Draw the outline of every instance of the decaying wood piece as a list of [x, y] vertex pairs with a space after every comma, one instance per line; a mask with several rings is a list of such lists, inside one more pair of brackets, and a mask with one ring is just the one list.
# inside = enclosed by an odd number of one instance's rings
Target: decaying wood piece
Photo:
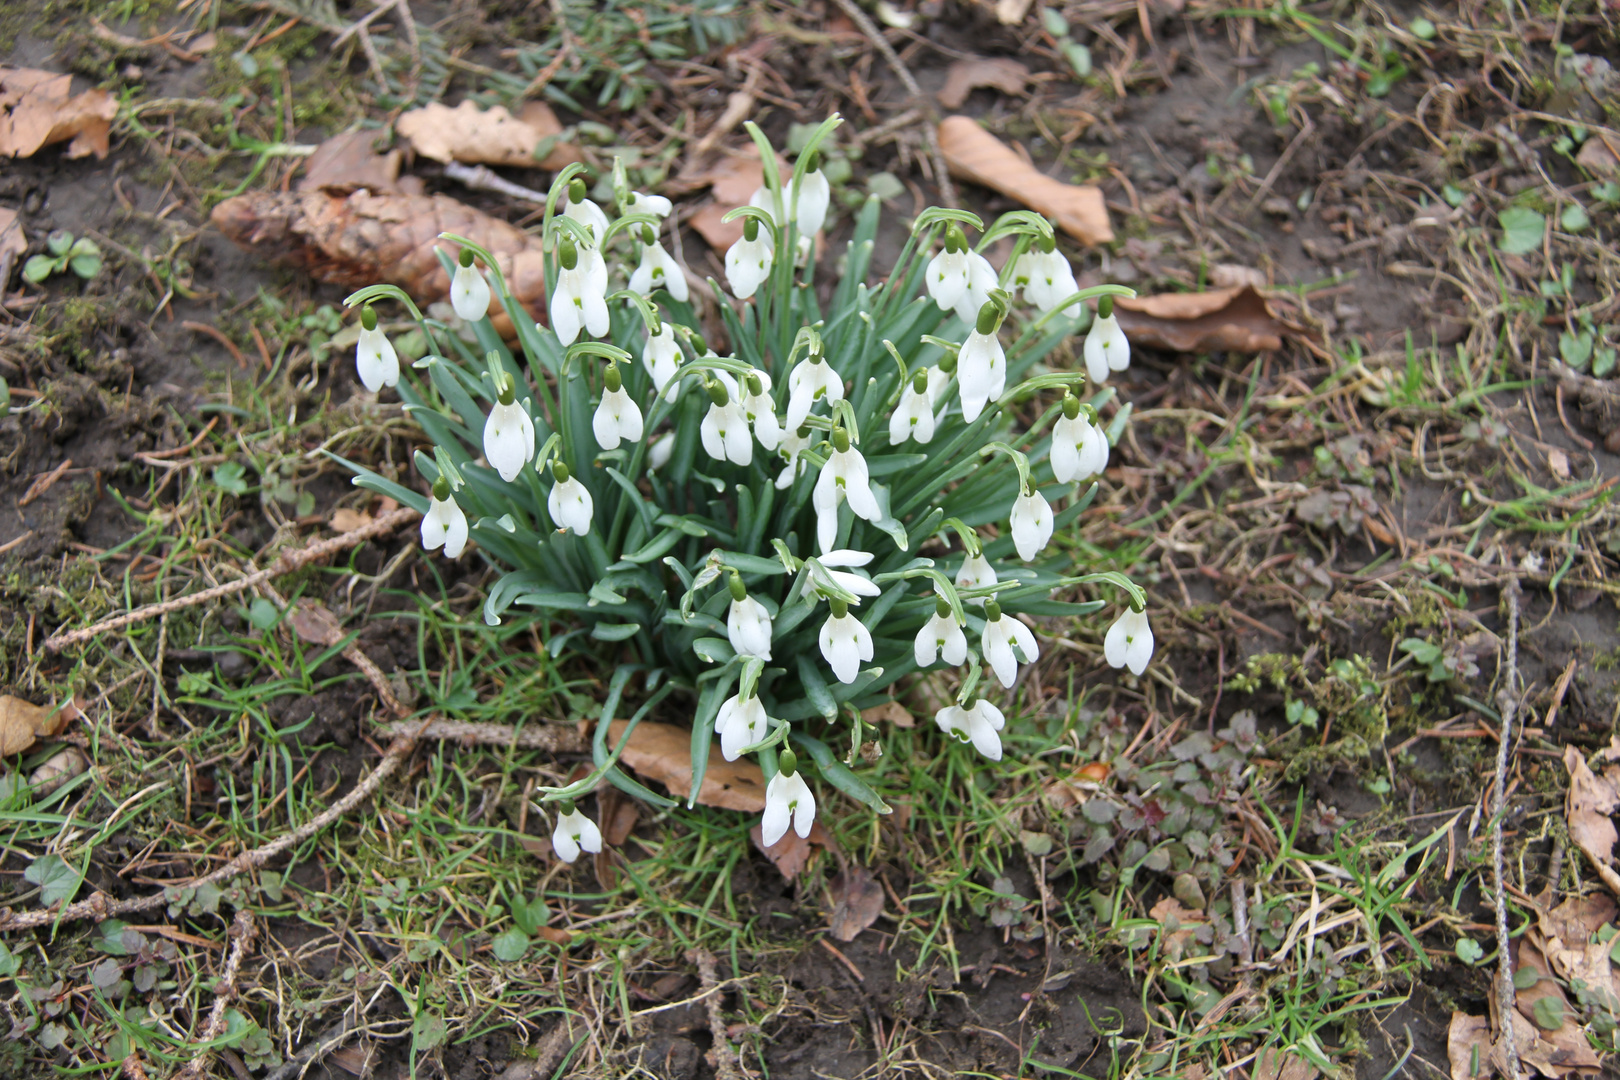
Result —
[[[384, 282], [400, 286], [422, 306], [447, 298], [449, 281], [434, 253], [434, 246], [455, 247], [437, 237], [446, 232], [468, 237], [492, 252], [514, 295], [531, 313], [544, 314], [546, 297], [541, 248], [538, 238], [445, 195], [420, 196], [329, 187], [296, 193], [252, 192], [223, 201], [211, 214], [212, 223], [237, 244], [258, 252], [276, 265], [303, 270], [317, 280], [351, 289]], [[505, 313], [496, 307], [490, 312], [496, 329], [507, 338], [515, 333]]]

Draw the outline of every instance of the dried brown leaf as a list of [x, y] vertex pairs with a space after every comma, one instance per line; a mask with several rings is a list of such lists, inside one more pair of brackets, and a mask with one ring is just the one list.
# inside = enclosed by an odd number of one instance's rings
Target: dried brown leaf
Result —
[[1586, 140], [1575, 158], [1577, 164], [1594, 174], [1612, 177], [1620, 175], [1620, 146], [1610, 146], [1601, 134]]
[[337, 533], [347, 533], [372, 523], [374, 519], [371, 514], [363, 511], [357, 511], [346, 507], [335, 510], [332, 515], [330, 521], [331, 528]]
[[364, 1079], [371, 1076], [375, 1065], [380, 1056], [375, 1044], [367, 1043], [359, 1045], [342, 1047], [325, 1056], [325, 1061], [351, 1075]]
[[915, 726], [915, 717], [901, 702], [891, 700], [862, 710], [862, 718], [865, 723], [875, 725], [885, 722], [890, 723], [897, 727], [909, 729]]
[[33, 771], [29, 778], [29, 784], [36, 798], [41, 798], [54, 792], [70, 779], [83, 773], [89, 768], [89, 762], [84, 752], [75, 746], [69, 745], [55, 753]]
[[0, 66], [0, 156], [30, 158], [40, 147], [71, 139], [65, 155], [71, 159], [93, 154], [99, 159], [106, 157], [109, 147], [110, 122], [117, 113], [117, 102], [106, 90], [92, 89], [72, 96], [70, 75]]
[[1029, 69], [1023, 64], [1009, 57], [965, 59], [954, 61], [947, 70], [945, 83], [935, 96], [943, 106], [953, 110], [961, 107], [974, 89], [985, 87], [993, 88], [1010, 95], [1022, 94], [1029, 77]]
[[[643, 777], [663, 784], [673, 796], [684, 798], [689, 795], [692, 781], [690, 730], [672, 725], [645, 721], [635, 728], [620, 760]], [[765, 807], [765, 783], [758, 765], [746, 759], [730, 762], [725, 761], [716, 742], [710, 748], [709, 761], [697, 800], [700, 804], [759, 814]], [[622, 736], [627, 721], [615, 719], [610, 726], [609, 743], [614, 746]]]
[[304, 600], [296, 604], [287, 618], [296, 635], [303, 641], [321, 645], [332, 645], [342, 639], [343, 633], [339, 620], [328, 608], [314, 601]]
[[729, 222], [723, 221], [724, 215], [734, 208], [717, 201], [704, 206], [689, 217], [688, 222], [704, 239], [717, 254], [723, 254], [743, 236], [744, 222], [740, 219]]
[[516, 118], [500, 105], [484, 111], [469, 99], [453, 109], [438, 103], [403, 113], [396, 122], [396, 130], [411, 141], [417, 152], [433, 160], [557, 170], [582, 159], [578, 147], [554, 142], [544, 159], [536, 160], [535, 153], [543, 141], [561, 134], [562, 126], [547, 104], [536, 101], [528, 102]]
[[1283, 326], [1272, 314], [1265, 299], [1250, 285], [1192, 293], [1171, 293], [1115, 300], [1115, 312], [1120, 325], [1132, 342], [1168, 350], [1184, 352], [1229, 351], [1254, 352], [1280, 349]]
[[328, 186], [367, 189], [380, 192], [395, 192], [401, 189], [399, 181], [402, 153], [397, 147], [384, 152], [377, 151], [374, 145], [379, 135], [377, 131], [358, 129], [336, 135], [322, 142], [304, 162], [303, 175], [296, 186], [301, 192]]
[[864, 867], [848, 866], [831, 882], [830, 891], [835, 905], [830, 917], [830, 932], [834, 938], [842, 942], [852, 941], [859, 933], [873, 924], [882, 912], [884, 897], [883, 888]]
[[0, 756], [8, 756], [29, 748], [38, 738], [57, 735], [79, 712], [72, 703], [62, 709], [50, 710], [10, 695], [0, 696]]
[[1491, 1025], [1486, 1017], [1469, 1015], [1458, 1011], [1452, 1013], [1448, 1034], [1447, 1050], [1452, 1080], [1482, 1080], [1490, 1074], [1489, 1054], [1491, 1043]]
[[792, 828], [771, 847], [764, 847], [761, 825], [755, 824], [750, 833], [754, 846], [771, 860], [786, 881], [793, 882], [817, 850], [834, 846], [830, 836], [817, 821], [812, 826], [809, 836], [801, 839]]
[[[17, 211], [0, 207], [0, 260], [4, 260], [6, 255], [19, 256], [26, 252], [27, 242]], [[1, 288], [6, 282], [0, 281]]]
[[1577, 746], [1566, 746], [1564, 761], [1570, 777], [1570, 787], [1567, 804], [1567, 822], [1570, 836], [1592, 861], [1599, 875], [1613, 892], [1620, 895], [1620, 874], [1613, 868], [1613, 846], [1619, 837], [1610, 815], [1620, 803], [1620, 796], [1610, 782], [1593, 774]]
[[1253, 1080], [1314, 1080], [1320, 1074], [1319, 1070], [1301, 1055], [1287, 1050], [1267, 1047], [1258, 1057], [1253, 1072]]
[[[1559, 1078], [1571, 1075], [1596, 1075], [1599, 1071], [1599, 1061], [1578, 1026], [1568, 1023], [1556, 1033], [1544, 1033], [1515, 1009], [1511, 1014], [1517, 1051], [1521, 1062], [1547, 1078]], [[1499, 1036], [1492, 1046], [1489, 1060], [1500, 1075], [1509, 1076], [1504, 1041]]]
[[938, 133], [941, 149], [951, 174], [996, 190], [1049, 217], [1064, 231], [1088, 246], [1106, 243], [1114, 239], [1101, 189], [1093, 185], [1069, 185], [1043, 174], [1011, 148], [966, 116], [950, 116], [940, 123]]

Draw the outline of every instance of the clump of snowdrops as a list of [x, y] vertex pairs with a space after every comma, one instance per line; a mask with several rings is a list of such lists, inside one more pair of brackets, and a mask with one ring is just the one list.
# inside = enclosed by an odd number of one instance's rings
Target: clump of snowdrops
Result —
[[[657, 806], [674, 805], [614, 767], [629, 730], [610, 748], [606, 734], [630, 679], [640, 674], [647, 692], [630, 729], [677, 689], [691, 705], [693, 793], [700, 788], [714, 738], [727, 761], [755, 754], [768, 782], [762, 839], [772, 845], [791, 827], [806, 837], [817, 809], [809, 762], [825, 783], [883, 813], [883, 796], [856, 773], [864, 707], [883, 701], [898, 678], [943, 664], [962, 669], [957, 698], [934, 717], [940, 729], [999, 761], [1005, 715], [986, 693], [992, 681], [1007, 689], [1040, 649], [1025, 616], [1087, 615], [1106, 605], [1053, 600], [1054, 592], [1087, 582], [1112, 585], [1124, 603], [1104, 642], [1108, 662], [1141, 674], [1154, 648], [1141, 589], [1116, 571], [1065, 576], [1066, 560], [1042, 560], [1050, 541], [1091, 503], [1127, 408], [1106, 431], [1096, 409], [1113, 394], [1105, 379], [1129, 364], [1129, 346], [1110, 310], [1120, 285], [1080, 290], [1046, 219], [1026, 211], [1006, 213], [988, 228], [971, 212], [928, 208], [885, 280], [868, 281], [881, 204], [871, 197], [859, 212], [825, 309], [816, 292], [817, 245], [831, 197], [817, 149], [840, 121], [835, 115], [817, 129], [788, 177], [756, 126], [766, 181], [749, 205], [733, 211], [745, 230], [724, 260], [731, 299], [712, 281], [728, 351], [721, 356], [701, 331], [686, 276], [661, 243], [669, 200], [629, 190], [622, 168], [614, 169], [615, 219], [589, 198], [577, 164], [557, 174], [543, 216], [550, 327], [543, 327], [514, 300], [494, 259], [474, 243], [446, 233], [452, 304], [475, 344], [424, 318], [397, 287], [373, 286], [351, 296], [363, 319], [356, 364], [368, 390], [392, 385], [434, 446], [414, 456], [428, 496], [351, 463], [357, 482], [423, 511], [422, 544], [457, 559], [473, 539], [480, 555], [506, 571], [487, 596], [483, 617], [492, 624], [515, 614], [541, 622], [550, 652], [586, 647], [617, 664], [594, 740], [595, 771], [575, 784], [544, 792], [560, 808], [553, 847], [567, 861], [602, 844], [596, 825], [572, 803], [603, 778]], [[433, 347], [405, 378], [370, 304], [387, 296], [407, 305]], [[1087, 373], [1041, 370], [1041, 360], [1083, 326], [1098, 301], [1084, 345]], [[493, 298], [516, 325], [517, 352], [507, 347], [486, 316]], [[1001, 238], [1014, 237], [1013, 255], [999, 275], [982, 253]]]

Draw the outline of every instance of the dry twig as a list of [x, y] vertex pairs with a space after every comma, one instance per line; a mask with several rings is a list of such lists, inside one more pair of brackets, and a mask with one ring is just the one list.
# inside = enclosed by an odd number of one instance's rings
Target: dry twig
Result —
[[1510, 1077], [1519, 1075], [1519, 1060], [1512, 1017], [1516, 998], [1510, 954], [1510, 944], [1504, 883], [1503, 822], [1505, 807], [1505, 777], [1511, 744], [1512, 727], [1518, 699], [1517, 684], [1517, 654], [1520, 593], [1517, 578], [1510, 578], [1504, 589], [1508, 607], [1508, 629], [1505, 677], [1497, 692], [1496, 700], [1501, 717], [1501, 726], [1494, 777], [1491, 830], [1496, 931], [1499, 952], [1498, 971], [1498, 1009], [1501, 1020], [1501, 1038]]
[[398, 527], [421, 516], [410, 507], [400, 507], [365, 525], [346, 533], [317, 542], [297, 551], [285, 551], [270, 567], [235, 581], [138, 609], [77, 630], [51, 636], [44, 643], [45, 651], [56, 651], [138, 622], [239, 592], [299, 568], [315, 560], [355, 546], [369, 539], [389, 533]]
[[[224, 1033], [226, 1025], [226, 1009], [228, 1002], [236, 996], [236, 979], [242, 960], [257, 934], [257, 927], [249, 910], [243, 908], [237, 912], [229, 932], [233, 943], [215, 993], [215, 1000], [207, 1023], [201, 1035], [201, 1042], [210, 1043]], [[203, 1049], [181, 1070], [175, 1074], [174, 1080], [200, 1080], [204, 1075], [210, 1053], [209, 1049]]]
[[710, 1051], [710, 1062], [720, 1080], [745, 1080], [750, 1074], [741, 1066], [740, 1059], [729, 1041], [719, 994], [711, 992], [719, 987], [715, 956], [707, 948], [697, 947], [688, 951], [687, 959], [698, 966], [701, 986], [704, 995], [713, 1045]]
[[574, 728], [543, 724], [516, 729], [506, 725], [433, 719], [424, 726], [418, 721], [399, 721], [377, 725], [377, 731], [390, 736], [408, 735], [419, 740], [459, 741], [470, 744], [545, 750], [555, 753], [570, 753], [585, 750], [586, 740]]

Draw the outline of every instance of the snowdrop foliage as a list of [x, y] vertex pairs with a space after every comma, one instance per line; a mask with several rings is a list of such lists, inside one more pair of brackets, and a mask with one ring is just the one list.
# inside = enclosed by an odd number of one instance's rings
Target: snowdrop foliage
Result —
[[[882, 813], [887, 802], [859, 771], [866, 708], [889, 700], [907, 674], [943, 666], [958, 697], [934, 717], [941, 731], [997, 761], [1018, 729], [979, 688], [1014, 687], [1022, 668], [1039, 660], [1039, 620], [1092, 614], [1123, 593], [1128, 609], [1106, 633], [1105, 659], [1140, 675], [1154, 649], [1141, 590], [1123, 574], [1074, 565], [1079, 545], [1052, 546], [1095, 497], [1126, 414], [1102, 379], [1128, 364], [1129, 348], [1109, 308], [1120, 285], [1079, 290], [1047, 220], [1022, 210], [989, 224], [962, 210], [925, 209], [894, 266], [872, 267], [881, 203], [868, 198], [838, 253], [805, 248], [812, 234], [833, 235], [831, 187], [819, 165], [834, 147], [835, 117], [814, 130], [791, 175], [778, 174], [776, 152], [751, 123], [767, 179], [725, 259], [725, 286], [712, 324], [701, 331], [682, 269], [658, 240], [669, 200], [634, 190], [616, 165], [606, 209], [590, 199], [580, 164], [558, 174], [540, 227], [551, 293], [546, 327], [514, 301], [499, 260], [466, 239], [446, 234], [440, 257], [474, 344], [439, 333], [395, 286], [365, 288], [348, 300], [363, 310], [356, 365], [367, 388], [394, 390], [433, 445], [414, 459], [420, 482], [409, 485], [350, 464], [358, 483], [422, 511], [422, 545], [452, 558], [472, 553], [505, 572], [484, 601], [486, 623], [530, 619], [549, 648], [587, 651], [608, 679], [589, 776], [540, 795], [562, 805], [552, 845], [565, 862], [601, 847], [600, 831], [574, 805], [604, 779], [659, 807], [673, 804], [623, 771], [606, 726], [617, 717], [690, 716], [694, 776], [701, 776], [716, 738], [724, 758], [756, 757], [766, 782], [764, 842], [810, 833], [821, 785]], [[406, 306], [431, 345], [404, 376], [370, 306], [386, 298]], [[1000, 273], [983, 254], [1006, 239], [1012, 249]], [[488, 316], [504, 312], [517, 338], [503, 341]], [[1056, 357], [1083, 351], [1088, 371], [1067, 369]]]

